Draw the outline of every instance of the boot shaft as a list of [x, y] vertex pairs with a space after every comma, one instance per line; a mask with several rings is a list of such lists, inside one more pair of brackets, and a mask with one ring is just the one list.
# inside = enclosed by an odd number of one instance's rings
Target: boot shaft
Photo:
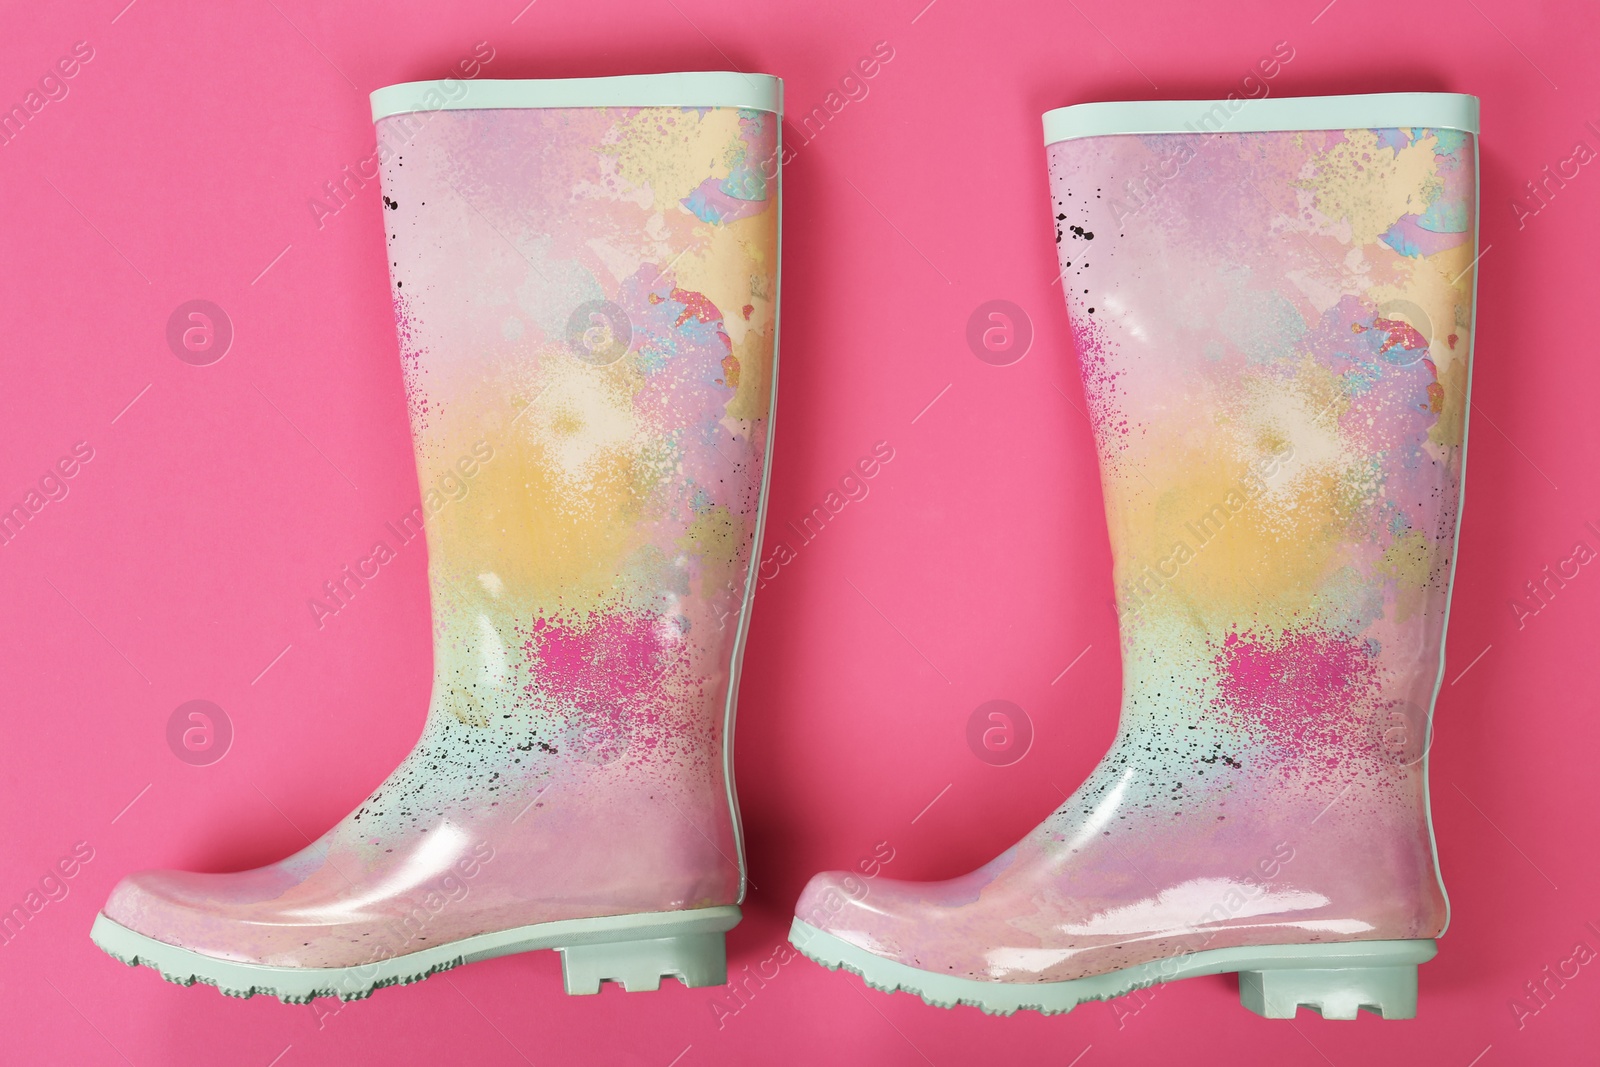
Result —
[[572, 697], [604, 685], [647, 684], [685, 657], [691, 674], [725, 673], [743, 602], [766, 462], [776, 311], [776, 186], [760, 172], [777, 151], [774, 115], [735, 108], [493, 108], [398, 114], [379, 120], [380, 142], [397, 146], [382, 169], [394, 297], [419, 472], [441, 653], [462, 652], [464, 668], [499, 672], [541, 692]]
[[[616, 819], [739, 855], [728, 737], [766, 478], [775, 372], [778, 246], [778, 130], [776, 81], [739, 75], [682, 75], [565, 83], [472, 83], [448, 107], [383, 115], [377, 121], [394, 304], [422, 494], [417, 520], [426, 528], [435, 632], [435, 684], [424, 748], [447, 756], [428, 765], [430, 777], [494, 776], [517, 808], [548, 786], [570, 795], [555, 805], [582, 824], [574, 833], [617, 834]], [[743, 867], [713, 853], [711, 889], [684, 872], [685, 894], [732, 900], [739, 894]], [[673, 106], [637, 106], [664, 91]], [[466, 755], [487, 746], [499, 754], [489, 761]], [[603, 806], [574, 798], [610, 796]]]
[[1418, 126], [1316, 130], [1262, 129], [1263, 101], [1234, 118], [1227, 105], [1195, 104], [1182, 124], [1182, 104], [1165, 104], [1164, 134], [1065, 137], [1048, 147], [1062, 274], [1102, 467], [1129, 690], [1146, 696], [1133, 713], [1160, 703], [1157, 690], [1292, 757], [1398, 761], [1419, 759], [1438, 682], [1461, 496], [1476, 236], [1476, 137], [1461, 130]]

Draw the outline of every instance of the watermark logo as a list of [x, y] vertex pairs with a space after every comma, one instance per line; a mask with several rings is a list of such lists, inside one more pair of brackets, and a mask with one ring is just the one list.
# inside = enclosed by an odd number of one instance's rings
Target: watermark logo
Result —
[[418, 506], [395, 521], [385, 522], [385, 530], [395, 538], [392, 546], [387, 536], [376, 540], [368, 554], [345, 566], [331, 579], [324, 582], [319, 596], [307, 598], [307, 608], [319, 631], [325, 627], [327, 619], [338, 614], [352, 603], [357, 594], [382, 573], [382, 568], [399, 558], [399, 551], [425, 535], [425, 519], [438, 513], [453, 502], [464, 500], [470, 493], [471, 481], [495, 455], [493, 446], [485, 439], [477, 442], [451, 466], [447, 467], [426, 489]]
[[48, 503], [64, 501], [70, 492], [69, 482], [95, 455], [93, 447], [86, 441], [80, 441], [73, 446], [69, 454], [62, 455], [52, 467], [46, 469], [34, 486], [29, 487], [19, 500], [7, 506], [0, 501], [0, 546], [9, 545]]
[[870, 80], [878, 76], [896, 54], [892, 45], [885, 39], [875, 43], [870, 53], [862, 56], [838, 81], [838, 88], [827, 92], [820, 105], [812, 107], [809, 112], [790, 112], [791, 127], [797, 120], [800, 139], [788, 141], [761, 163], [761, 174], [769, 181], [777, 179], [780, 165], [789, 166], [801, 147], [810, 144], [852, 102], [862, 103], [870, 93]]
[[232, 321], [220, 306], [208, 300], [194, 299], [180, 305], [170, 314], [166, 328], [166, 337], [169, 348], [181, 361], [194, 366], [208, 366], [221, 360], [230, 349], [234, 334]]
[[79, 841], [22, 896], [20, 903], [14, 903], [8, 909], [0, 903], [0, 946], [9, 945], [48, 905], [64, 901], [70, 893], [70, 883], [95, 856], [94, 847], [85, 841]]
[[1188, 136], [1171, 138], [1173, 151], [1153, 167], [1147, 161], [1138, 174], [1124, 180], [1122, 192], [1113, 191], [1106, 204], [1119, 227], [1151, 205], [1201, 151], [1217, 144], [1219, 139], [1207, 135], [1230, 132], [1231, 121], [1252, 101], [1271, 96], [1270, 82], [1296, 57], [1296, 51], [1288, 41], [1280, 41], [1239, 79], [1237, 91], [1229, 92], [1223, 100], [1204, 102], [1205, 110], [1182, 125]]
[[208, 766], [221, 760], [231, 748], [234, 732], [230, 717], [220, 706], [208, 700], [196, 699], [181, 704], [172, 713], [167, 722], [166, 734], [169, 747], [178, 759], [193, 766]]
[[[800, 551], [817, 539], [825, 528], [836, 519], [849, 503], [865, 500], [870, 492], [869, 481], [880, 474], [883, 468], [895, 458], [896, 452], [889, 442], [882, 440], [874, 444], [869, 454], [862, 457], [837, 480], [838, 489], [830, 489], [809, 512], [786, 524], [785, 539], [772, 538], [774, 545], [768, 555], [760, 560], [758, 567], [758, 588], [763, 588], [781, 573], [781, 569], [799, 558]], [[787, 533], [794, 533], [793, 544], [787, 538]]]
[[[1536, 216], [1546, 209], [1567, 183], [1578, 178], [1584, 166], [1599, 157], [1586, 140], [1580, 138], [1575, 141], [1571, 154], [1553, 167], [1547, 164], [1540, 171], [1541, 176], [1524, 184], [1524, 192], [1510, 198], [1509, 205], [1517, 222], [1519, 231], [1525, 228], [1528, 219]], [[1600, 138], [1600, 128], [1591, 120], [1586, 120], [1585, 125], [1589, 132]]]
[[[323, 198], [308, 198], [307, 207], [319, 230], [324, 229], [328, 218], [338, 214], [351, 204], [366, 185], [378, 179], [382, 166], [399, 153], [442, 110], [466, 97], [471, 90], [470, 82], [481, 74], [483, 67], [494, 60], [497, 52], [486, 40], [475, 45], [471, 54], [456, 62], [443, 79], [429, 84], [416, 101], [416, 109], [390, 115], [378, 122], [375, 151], [351, 164], [346, 164], [334, 180], [323, 182]], [[398, 210], [399, 202], [385, 195], [383, 201], [386, 210]]]
[[1031, 348], [1033, 329], [1030, 317], [1020, 306], [1010, 301], [997, 299], [987, 301], [974, 309], [967, 323], [966, 337], [969, 348], [980, 361], [993, 366], [1008, 366], [1021, 360]]
[[993, 766], [1008, 766], [1019, 762], [1029, 752], [1034, 736], [1034, 728], [1028, 713], [1018, 705], [1009, 701], [996, 699], [980, 704], [969, 717], [966, 730], [969, 749], [982, 761]]
[[352, 1001], [367, 996], [371, 985], [379, 980], [384, 963], [415, 950], [412, 946], [425, 948], [442, 940], [435, 921], [447, 910], [458, 906], [469, 897], [473, 879], [495, 858], [496, 852], [488, 840], [474, 841], [470, 849], [463, 847], [469, 838], [463, 831], [446, 820], [434, 827], [434, 832], [453, 846], [461, 845], [453, 863], [439, 876], [411, 887], [408, 892], [391, 900], [391, 908], [397, 904], [400, 914], [390, 914], [382, 927], [372, 931], [376, 936], [361, 947], [368, 951], [367, 962], [346, 968], [338, 980], [337, 1006], [325, 1006], [312, 1000], [308, 1006], [320, 1030], [326, 1027], [328, 1019], [342, 1012]]
[[592, 300], [579, 305], [569, 317], [566, 329], [567, 344], [577, 358], [593, 366], [604, 366], [614, 363], [628, 351], [632, 340], [631, 323], [625, 310], [615, 303], [607, 300]]
[[1427, 708], [1411, 700], [1401, 700], [1382, 710], [1376, 722], [1379, 751], [1382, 758], [1396, 767], [1403, 768], [1415, 766], [1427, 756], [1434, 739], [1432, 719]]
[[[1507, 601], [1518, 623], [1518, 630], [1525, 629], [1529, 619], [1537, 616], [1550, 606], [1555, 597], [1571, 582], [1579, 577], [1585, 567], [1597, 558], [1597, 553], [1584, 539], [1577, 539], [1567, 557], [1558, 556], [1556, 564], [1546, 564], [1536, 578], [1525, 583], [1525, 593]], [[1589, 532], [1600, 539], [1600, 531], [1591, 521], [1584, 523]]]
[[1219, 935], [1238, 928], [1235, 920], [1276, 911], [1278, 906], [1272, 902], [1273, 886], [1284, 868], [1294, 859], [1296, 852], [1291, 843], [1283, 841], [1273, 846], [1270, 854], [1262, 856], [1241, 878], [1207, 879], [1211, 886], [1219, 890], [1214, 905], [1178, 928], [1182, 931], [1169, 941], [1167, 954], [1154, 961], [1155, 974], [1141, 980], [1127, 993], [1104, 1001], [1118, 1022], [1118, 1030], [1124, 1029], [1129, 1019], [1141, 1013], [1156, 997], [1160, 984], [1183, 975], [1185, 956], [1207, 950]]
[[[1508, 1006], [1519, 1031], [1525, 1029], [1529, 1020], [1542, 1013], [1568, 984], [1579, 977], [1585, 967], [1600, 957], [1586, 940], [1579, 940], [1574, 945], [1570, 954], [1553, 964], [1546, 964], [1535, 979], [1524, 982], [1522, 994], [1508, 1000]], [[1589, 933], [1600, 937], [1600, 928], [1592, 921], [1584, 924]]]
[[29, 87], [20, 100], [6, 108], [0, 104], [0, 145], [7, 145], [50, 104], [64, 101], [70, 93], [70, 82], [96, 55], [94, 48], [84, 39], [73, 44], [69, 53], [59, 57], [53, 67], [47, 68], [34, 87]]
[[[849, 873], [840, 879], [838, 887], [830, 887], [801, 919], [820, 930], [829, 929], [831, 920], [846, 906], [847, 900], [859, 903], [868, 898], [872, 882], [896, 856], [896, 849], [886, 840], [876, 842], [871, 853], [859, 860], [855, 868], [861, 874]], [[709, 1002], [710, 1010], [721, 1031], [729, 1020], [740, 1013], [765, 986], [779, 975], [781, 967], [798, 956], [788, 944], [780, 943], [771, 956], [757, 964], [753, 973], [749, 965], [744, 966], [742, 975], [730, 974], [727, 985], [728, 993]]]

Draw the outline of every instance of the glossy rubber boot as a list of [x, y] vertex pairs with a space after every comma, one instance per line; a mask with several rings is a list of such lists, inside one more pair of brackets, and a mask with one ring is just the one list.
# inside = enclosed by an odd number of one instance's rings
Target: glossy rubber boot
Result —
[[731, 768], [732, 717], [765, 495], [777, 324], [779, 82], [764, 76], [693, 74], [562, 82], [446, 82], [396, 86], [374, 93], [394, 304], [421, 485], [421, 507], [389, 531], [403, 541], [426, 531], [435, 640], [433, 695], [417, 748], [363, 804], [306, 849], [269, 867], [227, 875], [145, 871], [122, 880], [94, 925], [94, 941], [121, 961], [156, 966], [170, 981], [212, 983], [231, 995], [354, 998], [476, 959], [539, 948], [560, 950], [569, 993], [596, 993], [602, 980], [652, 990], [668, 975], [694, 987], [725, 982], [723, 933], [738, 921], [745, 873]]
[[1023, 840], [980, 870], [942, 883], [911, 883], [824, 873], [809, 883], [798, 905], [792, 941], [811, 958], [938, 1004], [1052, 1012], [1187, 975], [1239, 972], [1244, 1006], [1269, 1017], [1291, 1017], [1300, 1004], [1343, 1019], [1364, 1008], [1394, 1019], [1415, 1014], [1417, 965], [1432, 956], [1448, 915], [1429, 822], [1426, 763], [1432, 704], [1439, 689], [1463, 475], [1476, 230], [1476, 100], [1425, 93], [1405, 96], [1081, 106], [1045, 117], [1061, 270], [1106, 494], [1124, 669], [1120, 731], [1105, 759], [1063, 804]]

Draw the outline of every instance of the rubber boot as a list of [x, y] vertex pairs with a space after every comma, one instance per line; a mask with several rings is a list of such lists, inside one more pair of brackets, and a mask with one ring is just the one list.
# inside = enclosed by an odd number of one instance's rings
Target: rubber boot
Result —
[[352, 999], [477, 959], [546, 947], [560, 951], [568, 993], [596, 993], [604, 980], [651, 990], [668, 974], [693, 987], [725, 982], [724, 932], [738, 922], [746, 877], [730, 760], [733, 711], [763, 513], [774, 385], [778, 282], [780, 82], [762, 75], [690, 74], [569, 81], [452, 81], [394, 86], [373, 94], [393, 295], [422, 499], [396, 537], [427, 531], [435, 675], [424, 730], [414, 750], [366, 801], [305, 850], [262, 869], [225, 874], [142, 871], [119, 883], [92, 929], [95, 942], [121, 961], [154, 966], [170, 981], [211, 983], [230, 995]]
[[1243, 1005], [1267, 1017], [1292, 1017], [1300, 1004], [1341, 1019], [1366, 1008], [1392, 1019], [1414, 1015], [1418, 964], [1432, 957], [1448, 917], [1428, 813], [1427, 752], [1432, 706], [1439, 689], [1461, 501], [1476, 252], [1476, 99], [1426, 94], [1322, 99], [1084, 105], [1045, 116], [1059, 260], [1106, 497], [1124, 675], [1119, 731], [1107, 755], [1071, 797], [1020, 842], [979, 870], [944, 882], [918, 883], [823, 873], [803, 891], [791, 937], [806, 956], [939, 1005], [1053, 1012], [1183, 976], [1239, 972]]

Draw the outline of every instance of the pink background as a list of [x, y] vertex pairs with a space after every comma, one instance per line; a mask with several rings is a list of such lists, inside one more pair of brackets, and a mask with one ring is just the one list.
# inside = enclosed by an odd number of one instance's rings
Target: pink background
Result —
[[[347, 4], [104, 2], [16, 6], [0, 46], [0, 104], [12, 105], [81, 39], [95, 56], [1, 153], [0, 506], [9, 507], [80, 440], [95, 456], [0, 554], [4, 849], [0, 851], [0, 907], [10, 908], [81, 840], [95, 856], [0, 954], [4, 1061], [80, 1064], [563, 1063], [1077, 1063], [1593, 1063], [1600, 1030], [1600, 962], [1515, 1015], [1513, 998], [1600, 935], [1594, 655], [1600, 576], [1593, 564], [1520, 621], [1510, 602], [1581, 541], [1600, 549], [1592, 332], [1600, 176], [1587, 166], [1520, 225], [1510, 199], [1581, 142], [1600, 150], [1594, 10], [1576, 2], [1116, 4], [808, 3], [784, 12], [714, 0]], [[350, 809], [408, 750], [421, 725], [431, 675], [424, 553], [410, 547], [320, 631], [305, 602], [418, 499], [390, 310], [378, 188], [371, 183], [320, 228], [307, 203], [374, 145], [366, 92], [396, 81], [439, 76], [483, 40], [496, 50], [485, 77], [576, 76], [735, 66], [784, 76], [796, 156], [786, 172], [782, 383], [767, 547], [881, 439], [896, 459], [757, 596], [738, 723], [738, 767], [754, 887], [729, 951], [734, 970], [773, 956], [805, 878], [891, 848], [890, 877], [948, 877], [988, 859], [1042, 818], [1100, 757], [1114, 732], [1119, 668], [1099, 486], [1055, 270], [1038, 114], [1084, 100], [1225, 95], [1281, 40], [1296, 54], [1270, 84], [1275, 95], [1404, 90], [1470, 91], [1483, 97], [1481, 282], [1473, 443], [1446, 687], [1438, 707], [1433, 806], [1454, 917], [1412, 1023], [1266, 1022], [1240, 1009], [1232, 978], [1201, 978], [1053, 1018], [938, 1010], [794, 959], [741, 1006], [713, 988], [566, 998], [551, 952], [493, 960], [334, 1011], [180, 988], [114, 963], [89, 944], [88, 926], [116, 877], [139, 866], [234, 869], [280, 858]], [[192, 297], [221, 304], [237, 332], [227, 357], [208, 367], [180, 363], [164, 340], [168, 314]], [[1030, 354], [1007, 368], [978, 361], [963, 337], [972, 310], [995, 297], [1022, 305], [1036, 330]], [[968, 750], [965, 723], [978, 704], [998, 697], [1026, 709], [1037, 737], [1020, 763], [994, 768]], [[222, 706], [237, 734], [225, 759], [199, 768], [175, 759], [165, 735], [173, 708], [198, 697]], [[807, 144], [792, 120], [817, 105], [879, 40], [895, 58]]]

